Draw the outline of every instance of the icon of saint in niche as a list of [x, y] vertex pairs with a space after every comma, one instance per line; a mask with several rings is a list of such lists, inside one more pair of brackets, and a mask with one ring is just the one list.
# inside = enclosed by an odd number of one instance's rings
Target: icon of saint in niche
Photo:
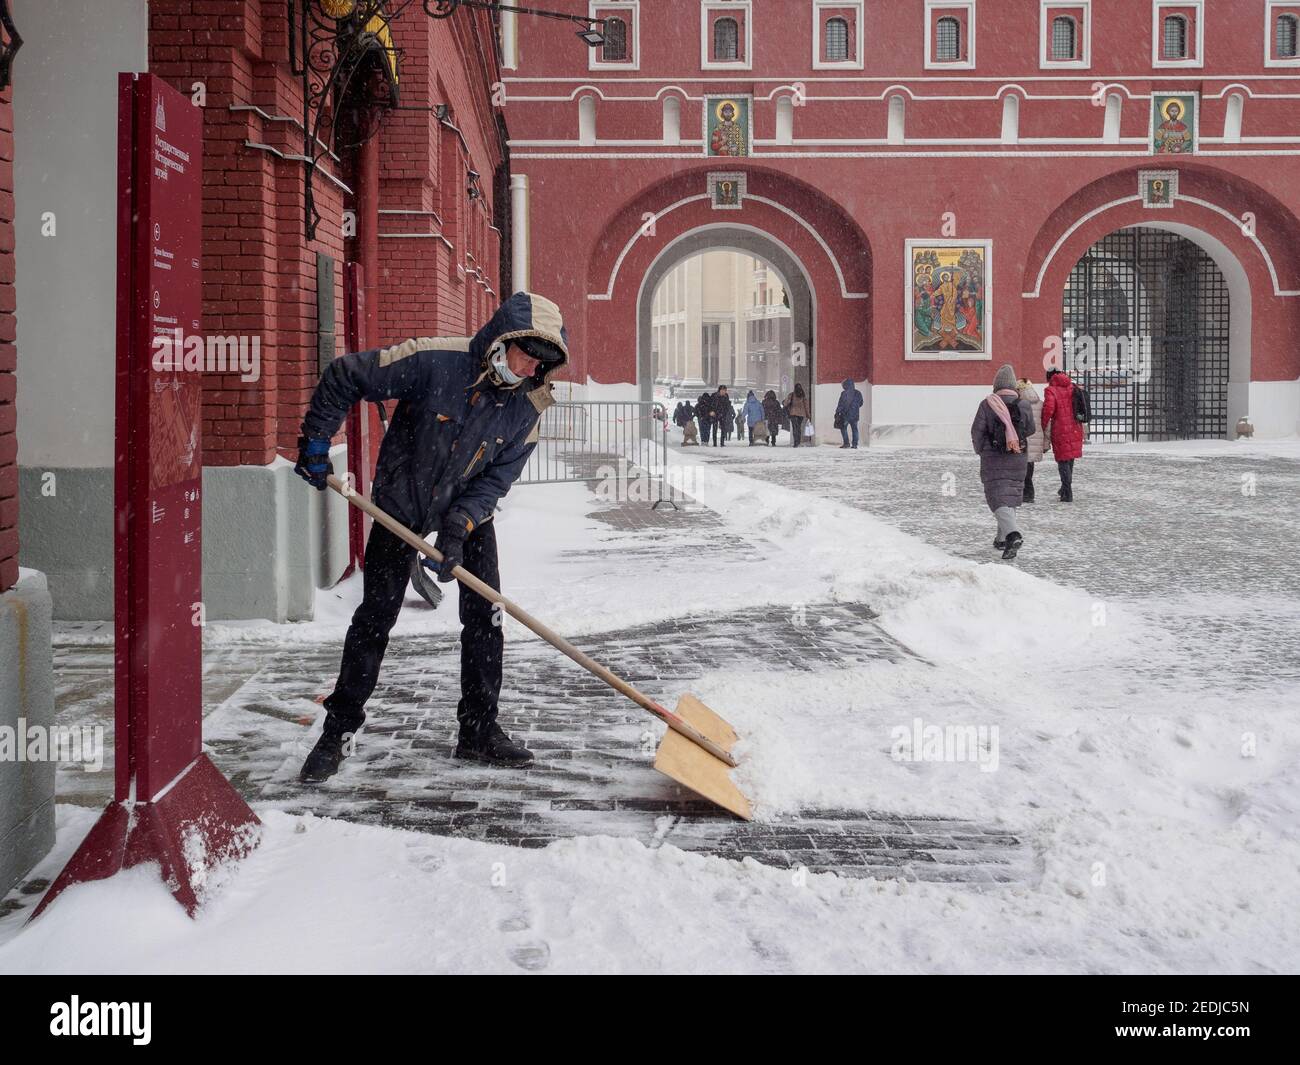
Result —
[[1169, 100], [1162, 109], [1165, 120], [1156, 128], [1154, 149], [1157, 154], [1182, 154], [1192, 151], [1192, 136], [1190, 128], [1182, 121], [1183, 107], [1178, 100]]
[[715, 113], [718, 121], [713, 130], [710, 140], [711, 154], [718, 156], [747, 156], [746, 131], [737, 120], [740, 111], [734, 101], [724, 100], [717, 105]]

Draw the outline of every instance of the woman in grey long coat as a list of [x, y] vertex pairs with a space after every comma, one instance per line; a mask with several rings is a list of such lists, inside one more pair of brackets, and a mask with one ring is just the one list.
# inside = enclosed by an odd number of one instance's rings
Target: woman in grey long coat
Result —
[[1017, 510], [1022, 503], [1028, 460], [1025, 445], [1031, 429], [1028, 406], [1020, 400], [1015, 372], [1009, 364], [1004, 364], [995, 375], [993, 393], [981, 401], [971, 427], [971, 437], [974, 450], [980, 457], [980, 473], [987, 503], [997, 520], [998, 529], [994, 547], [1002, 550], [1004, 559], [1014, 559], [1024, 538], [1018, 529]]
[[1043, 400], [1030, 381], [1022, 378], [1017, 385], [1018, 395], [1029, 411], [1030, 423], [1033, 430], [1027, 441], [1027, 471], [1024, 484], [1024, 503], [1033, 503], [1035, 499], [1034, 476], [1035, 464], [1043, 460], [1048, 443], [1041, 422]]

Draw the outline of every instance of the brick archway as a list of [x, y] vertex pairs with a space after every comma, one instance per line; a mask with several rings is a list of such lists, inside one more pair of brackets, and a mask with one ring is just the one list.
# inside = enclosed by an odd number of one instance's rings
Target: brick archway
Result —
[[[678, 261], [705, 250], [730, 247], [770, 262], [790, 285], [797, 337], [811, 347], [811, 380], [818, 433], [829, 431], [835, 396], [843, 379], [852, 378], [868, 397], [872, 373], [870, 304], [871, 254], [865, 235], [841, 209], [818, 191], [786, 175], [730, 160], [714, 160], [711, 166], [694, 168], [639, 190], [609, 217], [589, 262], [581, 328], [588, 386], [617, 389], [628, 398], [648, 396], [650, 385], [649, 303], [658, 280]], [[721, 170], [744, 173], [745, 188], [739, 208], [715, 208], [708, 192], [708, 173]]]

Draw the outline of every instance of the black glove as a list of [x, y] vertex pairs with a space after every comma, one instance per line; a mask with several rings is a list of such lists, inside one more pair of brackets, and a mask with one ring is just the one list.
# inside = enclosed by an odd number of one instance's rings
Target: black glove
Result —
[[[454, 510], [446, 514], [434, 546], [443, 556], [442, 564], [436, 566], [437, 581], [445, 583], [454, 580], [452, 569], [463, 564], [464, 543], [473, 527], [473, 522], [462, 512]], [[432, 570], [436, 565], [426, 558], [423, 563]]]
[[323, 490], [327, 487], [326, 478], [333, 471], [329, 459], [330, 441], [327, 437], [298, 437], [299, 455], [294, 471], [311, 485], [319, 490]]

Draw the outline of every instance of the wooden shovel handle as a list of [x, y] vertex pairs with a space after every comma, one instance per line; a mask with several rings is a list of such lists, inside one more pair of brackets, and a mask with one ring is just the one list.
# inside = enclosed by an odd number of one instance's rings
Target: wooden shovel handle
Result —
[[[668, 726], [731, 766], [737, 765], [735, 758], [679, 716], [642, 694], [630, 684], [580, 650], [558, 634], [461, 566], [455, 566], [452, 571], [457, 580], [490, 602], [498, 604], [509, 614], [555, 648], [598, 678], [660, 719]], [[331, 474], [327, 478], [328, 486], [419, 552], [440, 564], [443, 560], [442, 554], [426, 541], [339, 478]]]

